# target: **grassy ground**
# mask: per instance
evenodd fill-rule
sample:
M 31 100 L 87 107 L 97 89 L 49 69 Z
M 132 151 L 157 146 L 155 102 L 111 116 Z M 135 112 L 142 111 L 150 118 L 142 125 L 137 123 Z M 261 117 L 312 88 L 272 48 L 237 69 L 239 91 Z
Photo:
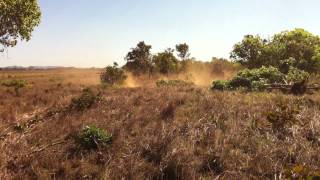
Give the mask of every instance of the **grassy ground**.
M 68 70 L 62 71 L 53 70 L 49 71 L 15 72 L 0 72 L 0 79 L 17 78 L 27 80 L 29 85 L 21 90 L 20 96 L 16 96 L 12 88 L 0 87 L 0 179 L 176 179 L 262 179 L 307 177 L 320 175 L 320 93 L 298 96 L 294 96 L 277 93 L 212 92 L 203 87 L 189 86 L 157 87 L 153 86 L 130 88 L 103 88 L 99 86 L 98 70 Z M 87 125 L 94 125 L 112 134 L 112 142 L 109 147 L 90 150 L 80 148 L 74 137 Z M 99 98 L 92 106 L 81 110 L 70 108 L 71 99 L 80 96 L 83 88 L 90 86 Z

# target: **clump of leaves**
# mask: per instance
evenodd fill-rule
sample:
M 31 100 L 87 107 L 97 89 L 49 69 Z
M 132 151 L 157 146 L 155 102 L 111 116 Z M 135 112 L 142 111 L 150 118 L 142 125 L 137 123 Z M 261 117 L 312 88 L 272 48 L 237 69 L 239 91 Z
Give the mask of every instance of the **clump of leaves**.
M 229 81 L 214 81 L 212 84 L 211 89 L 214 90 L 235 90 L 243 88 L 249 90 L 261 91 L 265 89 L 266 88 L 266 84 L 275 83 L 283 83 L 285 78 L 285 75 L 281 73 L 278 69 L 271 66 L 267 67 L 263 66 L 261 68 L 257 69 L 250 69 L 252 70 L 246 69 L 238 72 L 238 73 L 234 78 Z
M 85 88 L 82 93 L 80 97 L 74 98 L 71 100 L 71 104 L 70 105 L 71 109 L 74 109 L 78 111 L 82 111 L 91 107 L 92 105 L 101 100 L 101 96 L 100 93 L 96 94 L 89 88 Z
M 14 88 L 14 89 L 16 96 L 20 96 L 20 89 L 24 87 L 28 84 L 28 82 L 24 80 L 12 79 L 13 80 L 8 80 L 1 83 L 3 85 L 1 86 L 10 87 Z
M 117 63 L 113 63 L 115 64 L 112 66 L 107 66 L 104 71 L 100 76 L 101 82 L 104 84 L 112 86 L 115 85 L 122 85 L 126 79 L 128 77 L 125 74 L 124 70 L 121 68 L 119 68 Z
M 158 80 L 156 83 L 157 87 L 161 87 L 172 86 L 189 86 L 193 85 L 192 83 L 181 80 Z
M 82 147 L 86 149 L 93 149 L 104 148 L 108 146 L 112 143 L 112 135 L 110 134 L 106 131 L 95 126 L 87 126 L 82 129 L 82 130 L 78 135 L 76 138 L 76 140 L 81 146 Z
M 212 84 L 210 88 L 213 90 L 221 90 L 219 91 L 227 90 L 229 85 L 229 81 L 219 80 L 216 81 L 215 80 Z
M 289 70 L 286 76 L 286 81 L 290 84 L 300 82 L 307 81 L 309 79 L 310 75 L 308 72 L 301 70 L 297 68 L 291 66 L 289 69 Z

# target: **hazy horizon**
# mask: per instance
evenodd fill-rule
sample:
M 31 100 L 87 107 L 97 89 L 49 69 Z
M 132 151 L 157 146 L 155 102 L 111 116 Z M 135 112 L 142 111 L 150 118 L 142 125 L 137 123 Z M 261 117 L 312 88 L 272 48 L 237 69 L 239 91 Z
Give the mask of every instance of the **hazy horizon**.
M 275 33 L 296 28 L 303 28 L 315 34 L 320 34 L 317 23 L 320 13 L 317 9 L 320 4 L 317 0 L 271 0 L 263 2 L 258 0 L 226 1 L 215 1 L 205 0 L 193 1 L 189 0 L 159 1 L 152 0 L 147 2 L 142 0 L 133 1 L 125 0 L 114 1 L 108 0 L 80 0 L 76 1 L 68 0 L 57 0 L 53 1 L 39 0 L 42 13 L 42 18 L 40 26 L 36 28 L 32 38 L 29 42 L 20 42 L 16 47 L 8 49 L 8 53 L 0 53 L 0 67 L 9 66 L 44 66 L 103 67 L 115 61 L 122 65 L 125 54 L 141 40 L 153 46 L 152 53 L 156 53 L 176 44 L 185 42 L 190 45 L 191 56 L 199 60 L 207 61 L 214 57 L 228 58 L 233 45 L 238 42 L 247 34 L 258 34 L 264 37 L 270 37 Z

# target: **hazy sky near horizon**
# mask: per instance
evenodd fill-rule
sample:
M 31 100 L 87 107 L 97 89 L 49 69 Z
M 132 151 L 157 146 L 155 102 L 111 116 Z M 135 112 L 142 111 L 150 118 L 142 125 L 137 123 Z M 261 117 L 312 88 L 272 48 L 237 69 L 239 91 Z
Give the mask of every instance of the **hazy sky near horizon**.
M 16 47 L 8 49 L 8 54 L 0 54 L 0 66 L 20 65 L 25 66 L 48 66 L 102 67 L 111 64 L 114 60 L 123 65 L 125 54 L 141 40 L 153 46 L 152 52 L 155 53 L 184 42 L 189 44 L 192 56 L 200 60 L 210 60 L 212 56 L 228 58 L 233 45 L 240 40 L 247 34 L 259 34 L 264 37 L 269 37 L 273 34 L 285 30 L 290 30 L 296 28 L 303 28 L 315 34 L 320 34 L 319 20 L 320 16 L 320 0 L 315 0 L 39 0 L 42 12 L 42 18 L 40 26 L 36 28 L 32 39 L 28 42 L 21 42 Z

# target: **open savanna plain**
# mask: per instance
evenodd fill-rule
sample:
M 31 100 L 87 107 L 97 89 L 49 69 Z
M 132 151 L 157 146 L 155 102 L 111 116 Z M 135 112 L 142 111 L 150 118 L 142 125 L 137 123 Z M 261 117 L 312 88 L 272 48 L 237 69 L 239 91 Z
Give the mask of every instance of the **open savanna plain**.
M 0 82 L 16 79 L 27 81 L 27 85 L 19 90 L 18 95 L 12 87 L 0 86 L 0 179 L 150 179 L 154 180 L 177 179 L 263 179 L 314 178 L 320 175 L 320 95 L 316 92 L 299 96 L 295 96 L 278 92 L 210 91 L 209 87 L 189 84 L 181 84 L 166 86 L 156 86 L 155 79 L 146 78 L 145 83 L 135 79 L 133 84 L 122 87 L 108 87 L 100 85 L 99 73 L 101 69 L 52 69 L 54 70 L 10 71 L 0 71 Z M 87 149 L 81 147 L 76 137 L 87 126 L 94 126 L 112 134 L 112 142 L 105 148 Z M 93 100 L 89 106 L 74 106 L 74 99 L 81 97 L 84 89 L 89 87 Z

